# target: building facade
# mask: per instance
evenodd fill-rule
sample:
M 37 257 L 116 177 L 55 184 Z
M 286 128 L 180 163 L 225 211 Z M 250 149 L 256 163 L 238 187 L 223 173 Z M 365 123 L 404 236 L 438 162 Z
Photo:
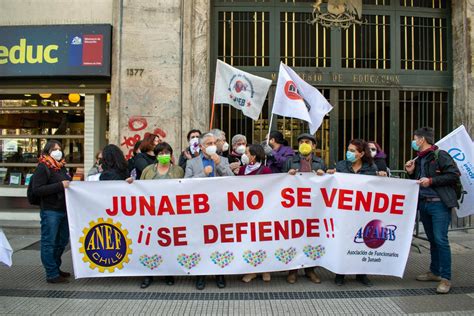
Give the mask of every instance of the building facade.
M 216 58 L 239 68 L 273 80 L 262 114 L 256 122 L 226 105 L 217 105 L 213 125 L 224 130 L 229 137 L 237 133 L 245 134 L 250 142 L 261 142 L 270 129 L 279 129 L 295 147 L 297 134 L 309 130 L 305 122 L 276 116 L 270 128 L 269 123 L 279 64 L 283 62 L 293 68 L 302 78 L 320 89 L 334 107 L 317 133 L 319 154 L 330 164 L 342 158 L 349 139 L 360 138 L 377 141 L 388 154 L 390 168 L 399 169 L 412 155 L 410 141 L 413 130 L 420 126 L 429 125 L 435 127 L 437 139 L 463 123 L 472 136 L 474 132 L 474 55 L 474 0 L 363 0 L 362 10 L 355 15 L 360 24 L 327 27 L 318 22 L 311 23 L 317 13 L 330 13 L 336 9 L 318 1 L 300 0 L 192 0 L 95 0 L 60 1 L 28 0 L 11 1 L 0 0 L 0 95 L 2 158 L 0 166 L 6 173 L 0 195 L 22 196 L 25 187 L 10 185 L 11 174 L 26 177 L 34 166 L 34 156 L 48 138 L 64 139 L 70 167 L 87 169 L 93 164 L 95 152 L 108 142 L 118 144 L 128 156 L 133 146 L 147 132 L 159 133 L 178 151 L 186 145 L 185 134 L 192 128 L 207 130 L 209 125 Z M 110 72 L 86 74 L 72 71 L 63 73 L 43 72 L 34 67 L 19 69 L 20 62 L 4 59 L 14 45 L 10 30 L 29 29 L 34 44 L 34 28 L 41 25 L 55 26 L 58 32 L 66 27 L 111 27 L 110 51 L 105 51 Z M 81 67 L 93 69 L 96 65 L 82 61 Z M 78 93 L 81 99 L 75 103 L 69 99 Z M 72 52 L 67 52 L 64 58 L 70 62 Z M 93 30 L 88 30 L 85 35 L 95 34 Z M 349 14 L 345 6 L 341 12 Z

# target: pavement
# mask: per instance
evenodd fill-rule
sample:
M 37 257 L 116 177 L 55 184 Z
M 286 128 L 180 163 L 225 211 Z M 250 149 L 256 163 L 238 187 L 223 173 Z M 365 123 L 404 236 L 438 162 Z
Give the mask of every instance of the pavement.
M 146 315 L 344 315 L 390 315 L 399 314 L 422 315 L 474 315 L 474 230 L 450 232 L 450 239 L 453 256 L 453 288 L 449 294 L 439 295 L 435 292 L 436 283 L 417 282 L 414 278 L 429 268 L 429 249 L 426 241 L 415 239 L 411 252 L 403 279 L 384 276 L 370 276 L 374 286 L 369 288 L 357 283 L 353 277 L 347 277 L 345 285 L 341 287 L 334 284 L 334 274 L 322 268 L 315 268 L 322 278 L 322 284 L 312 284 L 300 273 L 297 284 L 291 285 L 286 283 L 286 273 L 273 273 L 271 282 L 265 283 L 260 278 L 248 284 L 240 282 L 240 276 L 228 276 L 226 289 L 218 289 L 210 276 L 205 290 L 197 291 L 194 287 L 194 279 L 190 277 L 177 277 L 175 286 L 166 286 L 162 278 L 157 278 L 151 286 L 144 290 L 140 289 L 141 278 L 126 278 L 74 279 L 68 284 L 49 284 L 45 282 L 44 271 L 40 261 L 39 234 L 35 229 L 25 230 L 14 229 L 11 224 L 9 228 L 4 230 L 14 250 L 12 268 L 0 264 L 0 315 Z M 73 271 L 71 253 L 68 249 L 63 256 L 63 270 Z

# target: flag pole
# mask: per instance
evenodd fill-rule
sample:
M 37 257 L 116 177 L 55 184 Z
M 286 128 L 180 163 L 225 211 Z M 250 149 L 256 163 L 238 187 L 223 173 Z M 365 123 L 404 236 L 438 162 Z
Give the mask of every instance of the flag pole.
M 267 146 L 269 143 L 270 133 L 271 131 L 273 119 L 273 113 L 271 113 L 271 117 L 270 120 L 268 133 L 266 139 Z
M 215 105 L 214 101 L 215 97 L 215 88 L 216 84 L 214 84 L 213 92 L 212 103 L 211 113 L 210 124 L 209 130 L 212 130 L 214 117 L 215 109 Z

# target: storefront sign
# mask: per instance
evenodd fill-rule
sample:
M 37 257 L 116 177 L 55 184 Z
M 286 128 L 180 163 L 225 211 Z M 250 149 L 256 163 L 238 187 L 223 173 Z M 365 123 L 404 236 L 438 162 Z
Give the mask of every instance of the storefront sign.
M 0 77 L 25 77 L 76 76 L 110 76 L 111 36 L 111 25 L 62 25 L 40 26 L 6 26 L 0 27 Z
M 88 182 L 74 181 L 66 191 L 67 208 L 70 231 L 74 273 L 77 278 L 92 277 L 154 275 L 195 275 L 238 274 L 289 270 L 303 267 L 320 266 L 336 273 L 349 274 L 373 274 L 402 276 L 409 254 L 418 197 L 418 185 L 412 180 L 393 179 L 371 176 L 340 174 L 319 176 L 308 173 L 291 176 L 287 174 L 218 178 L 136 181 L 131 184 L 121 181 Z

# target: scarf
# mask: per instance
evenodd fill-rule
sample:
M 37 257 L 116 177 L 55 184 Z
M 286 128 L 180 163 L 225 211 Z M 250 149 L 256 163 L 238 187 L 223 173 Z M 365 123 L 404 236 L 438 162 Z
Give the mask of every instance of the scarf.
M 438 147 L 439 146 L 433 145 L 431 147 L 423 151 L 419 152 L 417 152 L 417 156 L 421 158 L 425 157 L 427 155 L 431 152 L 437 151 Z
M 252 165 L 250 164 L 246 166 L 245 171 L 245 175 L 247 175 L 260 168 L 261 164 L 262 163 L 258 162 Z
M 61 169 L 65 166 L 66 163 L 64 159 L 58 162 L 55 159 L 48 155 L 41 155 L 39 159 L 39 163 L 43 163 L 44 164 L 50 169 L 57 170 L 57 171 Z

